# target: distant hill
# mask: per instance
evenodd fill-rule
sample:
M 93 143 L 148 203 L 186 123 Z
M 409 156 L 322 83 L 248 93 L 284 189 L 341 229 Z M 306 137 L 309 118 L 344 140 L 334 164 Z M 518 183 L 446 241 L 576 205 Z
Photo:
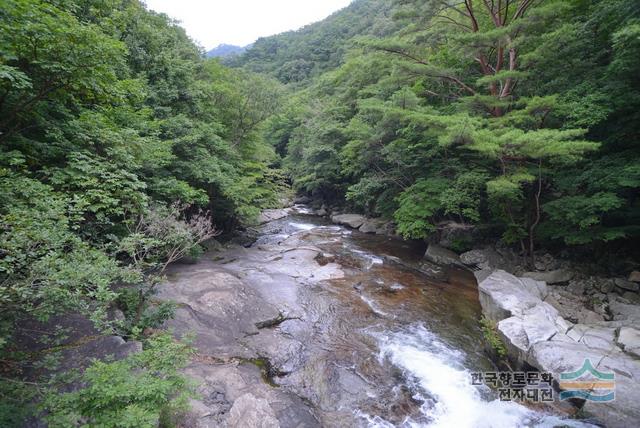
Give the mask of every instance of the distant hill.
M 242 47 L 234 45 L 226 44 L 221 44 L 206 53 L 206 57 L 216 57 L 225 58 L 242 54 L 249 46 Z
M 336 12 L 323 20 L 306 26 L 296 31 L 291 31 L 272 36 L 260 38 L 242 54 L 226 58 L 224 62 L 230 66 L 245 67 L 255 72 L 269 74 L 285 83 L 304 82 L 329 70 L 336 68 L 342 64 L 344 55 L 354 39 L 360 36 L 371 36 L 384 37 L 394 32 L 398 25 L 390 18 L 394 11 L 393 0 L 354 0 L 349 6 Z

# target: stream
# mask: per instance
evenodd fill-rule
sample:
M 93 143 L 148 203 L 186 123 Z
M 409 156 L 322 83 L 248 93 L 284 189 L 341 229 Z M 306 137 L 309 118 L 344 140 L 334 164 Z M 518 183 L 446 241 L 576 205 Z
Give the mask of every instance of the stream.
M 169 283 L 162 288 L 161 297 L 179 302 L 180 308 L 170 326 L 179 333 L 195 332 L 195 345 L 202 358 L 186 371 L 200 382 L 203 408 L 197 426 L 232 426 L 234 400 L 246 393 L 268 403 L 268 412 L 280 426 L 377 427 L 448 427 L 587 426 L 546 409 L 526 407 L 514 402 L 499 401 L 494 390 L 471 385 L 471 371 L 497 371 L 484 351 L 484 342 L 478 321 L 481 314 L 476 283 L 472 273 L 433 266 L 431 276 L 417 270 L 424 250 L 402 240 L 378 235 L 368 235 L 328 223 L 325 219 L 308 215 L 304 207 L 299 207 L 289 216 L 263 225 L 257 242 L 247 249 L 236 245 L 211 255 L 194 265 L 177 265 L 171 273 Z

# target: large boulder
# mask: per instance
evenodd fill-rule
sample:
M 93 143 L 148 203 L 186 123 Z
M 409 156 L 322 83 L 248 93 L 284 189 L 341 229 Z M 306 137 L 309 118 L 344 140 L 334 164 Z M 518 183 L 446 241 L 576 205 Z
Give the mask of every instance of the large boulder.
M 357 214 L 339 214 L 331 216 L 331 221 L 334 223 L 350 227 L 356 229 L 362 226 L 366 220 L 364 216 Z
M 476 249 L 465 252 L 460 255 L 460 259 L 463 264 L 473 269 L 477 269 L 487 271 L 489 275 L 493 270 L 500 269 L 511 272 L 515 271 L 517 267 L 514 261 L 515 257 L 509 257 L 502 254 L 495 249 L 490 247 L 482 249 Z
M 632 271 L 629 275 L 628 280 L 633 282 L 640 283 L 640 271 Z
M 541 303 L 541 299 L 530 292 L 532 288 L 531 284 L 525 285 L 525 281 L 505 271 L 497 270 L 490 274 L 489 276 L 479 283 L 479 299 L 485 316 L 495 322 L 498 322 L 515 315 L 522 316 L 526 310 L 532 308 Z
M 441 265 L 460 265 L 461 263 L 458 255 L 452 251 L 438 245 L 434 244 L 430 244 L 427 249 L 424 255 L 425 259 L 433 263 Z
M 594 325 L 577 324 L 568 330 L 566 334 L 573 340 L 584 344 L 591 349 L 598 349 L 606 351 L 612 351 L 616 350 L 616 341 L 615 343 L 616 328 L 604 326 Z
M 366 219 L 359 229 L 362 233 L 375 234 L 388 235 L 393 233 L 394 229 L 392 224 L 386 220 L 380 219 Z
M 522 276 L 545 282 L 548 284 L 552 284 L 565 283 L 569 281 L 573 278 L 574 274 L 573 272 L 565 269 L 556 269 L 556 270 L 540 272 L 525 272 Z
M 558 333 L 558 328 L 555 322 L 555 317 L 552 318 L 546 311 L 544 306 L 540 305 L 533 308 L 530 312 L 520 317 L 511 317 L 500 321 L 497 325 L 498 331 L 507 347 L 512 358 L 521 364 L 527 360 L 527 353 L 532 345 L 539 342 L 548 340 Z
M 272 221 L 280 219 L 288 216 L 290 212 L 290 209 L 271 209 L 263 210 L 259 216 L 258 221 L 259 224 L 263 224 Z

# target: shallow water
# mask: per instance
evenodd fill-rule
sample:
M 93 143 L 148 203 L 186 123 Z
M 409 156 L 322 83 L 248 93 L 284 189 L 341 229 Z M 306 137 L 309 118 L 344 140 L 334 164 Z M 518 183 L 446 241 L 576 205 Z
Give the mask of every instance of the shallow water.
M 499 401 L 492 389 L 472 386 L 470 372 L 496 370 L 485 352 L 478 320 L 481 314 L 476 283 L 471 273 L 460 271 L 451 271 L 435 266 L 431 276 L 417 270 L 424 248 L 393 238 L 365 234 L 329 224 L 325 220 L 299 213 L 265 225 L 257 242 L 247 253 L 252 258 L 260 251 L 264 253 L 295 236 L 305 245 L 320 248 L 327 257 L 341 265 L 346 273 L 344 278 L 309 283 L 289 280 L 263 282 L 260 271 L 245 260 L 227 262 L 226 268 L 242 275 L 273 302 L 284 302 L 299 311 L 301 321 L 284 322 L 279 328 L 281 333 L 305 341 L 301 367 L 275 380 L 281 387 L 290 389 L 313 404 L 321 423 L 326 426 L 415 427 L 454 427 L 583 426 L 578 422 L 559 418 L 550 410 L 532 409 L 516 403 Z

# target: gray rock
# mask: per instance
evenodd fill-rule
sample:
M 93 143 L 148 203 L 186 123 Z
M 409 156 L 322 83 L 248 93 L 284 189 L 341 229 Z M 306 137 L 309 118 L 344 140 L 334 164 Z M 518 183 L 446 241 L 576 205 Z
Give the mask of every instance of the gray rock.
M 299 204 L 303 205 L 308 204 L 311 202 L 312 202 L 312 198 L 302 195 L 304 196 L 297 196 L 294 200 L 294 204 Z
M 438 245 L 434 244 L 430 244 L 427 249 L 423 257 L 430 262 L 442 265 L 460 265 L 460 260 L 458 255 L 452 251 Z
M 525 272 L 522 276 L 527 277 L 540 281 L 544 281 L 549 284 L 565 283 L 569 281 L 574 277 L 574 273 L 568 270 L 562 269 L 557 269 L 557 270 L 541 272 Z
M 637 427 L 640 420 L 640 407 L 637 403 L 640 399 L 640 391 L 638 387 L 638 381 L 640 377 L 640 360 L 631 357 L 622 353 L 611 353 L 600 360 L 596 367 L 598 371 L 615 374 L 615 400 L 607 402 L 600 402 L 586 401 L 582 409 L 586 413 L 594 416 L 610 428 L 620 428 Z
M 640 360 L 634 358 L 640 348 L 640 331 L 615 322 L 600 323 L 604 325 L 572 325 L 558 314 L 557 310 L 547 302 L 557 302 L 553 296 L 563 297 L 556 293 L 548 295 L 544 303 L 540 299 L 540 294 L 534 283 L 525 284 L 524 278 L 518 278 L 503 271 L 494 271 L 479 284 L 480 300 L 485 316 L 497 321 L 498 332 L 506 346 L 509 356 L 521 366 L 531 365 L 543 372 L 551 372 L 555 379 L 559 379 L 561 373 L 578 371 L 588 358 L 597 370 L 615 373 L 616 397 L 615 401 L 604 403 L 585 402 L 583 410 L 612 427 L 636 426 L 640 416 L 637 403 L 640 398 L 640 391 L 637 386 L 640 375 Z M 627 312 L 630 316 L 635 314 L 635 307 L 614 300 L 613 304 L 620 306 L 617 312 Z M 618 346 L 624 348 L 629 355 L 622 352 Z M 569 301 L 578 306 L 576 299 Z
M 555 340 L 538 342 L 532 346 L 528 356 L 528 363 L 542 371 L 552 373 L 555 379 L 559 379 L 561 373 L 572 372 L 580 369 L 587 358 L 598 371 L 615 373 L 615 400 L 607 403 L 586 401 L 583 410 L 596 417 L 608 427 L 628 427 L 635 426 L 640 416 L 640 412 L 636 403 L 640 396 L 637 386 L 637 381 L 640 377 L 640 363 L 620 352 L 612 352 L 602 349 L 593 349 L 588 347 L 583 343 L 575 342 L 559 336 L 559 340 Z
M 617 329 L 613 328 L 578 324 L 569 332 L 580 332 L 581 336 L 579 342 L 583 343 L 588 347 L 592 349 L 601 349 L 607 351 L 616 350 L 615 335 Z
M 290 209 L 266 209 L 268 210 L 263 210 L 260 214 L 258 218 L 258 223 L 261 224 L 280 219 L 288 216 L 290 212 Z
M 581 281 L 577 280 L 571 280 L 568 285 L 567 284 L 566 290 L 578 296 L 585 294 L 585 283 Z
M 607 294 L 613 291 L 615 287 L 614 281 L 609 279 L 605 279 L 600 282 L 600 291 L 605 294 Z
M 584 302 L 569 294 L 562 294 L 558 292 L 550 292 L 545 301 L 558 310 L 561 316 L 574 323 L 588 324 L 605 320 L 604 319 L 603 315 L 587 309 Z
M 437 243 L 443 247 L 453 249 L 459 249 L 460 246 L 470 246 L 474 240 L 474 233 L 476 229 L 473 225 L 449 221 L 440 223 L 437 226 Z
M 638 305 L 628 304 L 620 302 L 618 299 L 610 299 L 609 306 L 610 310 L 613 315 L 613 320 L 627 320 L 631 321 L 640 322 L 640 306 Z
M 640 271 L 632 271 L 629 275 L 628 280 L 633 282 L 640 283 Z
M 356 229 L 363 225 L 366 219 L 364 216 L 357 214 L 338 214 L 331 217 L 332 222 L 338 224 L 348 226 L 352 228 Z
M 380 235 L 388 234 L 394 230 L 392 224 L 385 220 L 381 219 L 366 219 L 364 223 L 360 226 L 359 230 L 364 233 L 377 234 L 382 234 Z
M 528 362 L 533 366 L 544 372 L 549 372 L 553 374 L 555 379 L 559 379 L 561 373 L 575 371 L 581 368 L 585 360 L 588 359 L 595 365 L 601 360 L 606 353 L 601 350 L 594 350 L 587 348 L 584 344 L 573 341 L 556 340 L 538 342 L 532 346 L 528 356 Z
M 627 291 L 622 294 L 622 297 L 628 300 L 629 302 L 637 305 L 640 304 L 640 294 L 633 292 Z
M 616 278 L 614 281 L 615 285 L 621 289 L 628 291 L 634 292 L 638 292 L 640 289 L 640 284 L 621 278 Z
M 488 318 L 496 322 L 515 315 L 520 316 L 524 315 L 525 310 L 532 308 L 541 303 L 540 298 L 530 293 L 520 278 L 518 278 L 505 271 L 499 270 L 493 272 L 485 279 L 479 283 L 479 297 L 483 312 Z
M 618 334 L 617 340 L 617 344 L 626 352 L 636 356 L 636 357 L 640 357 L 640 330 L 630 327 L 621 327 Z
M 539 281 L 529 278 L 519 278 L 520 281 L 523 287 L 531 294 L 542 300 L 543 300 L 547 297 L 548 293 L 547 284 L 543 281 Z
M 175 301 L 179 305 L 172 320 L 167 321 L 167 327 L 172 328 L 177 336 L 181 336 L 194 332 L 197 336 L 194 344 L 200 351 L 215 355 L 247 355 L 247 350 L 236 342 L 247 334 L 258 332 L 254 324 L 263 320 L 277 317 L 280 313 L 279 309 L 263 301 L 257 293 L 238 277 L 213 266 L 210 261 L 205 260 L 187 271 L 183 270 L 178 280 L 158 285 L 158 298 Z
M 487 251 L 483 250 L 475 249 L 460 254 L 459 258 L 462 263 L 468 266 L 476 266 L 482 268 L 490 268 Z
M 566 335 L 566 333 L 575 325 L 562 317 L 558 316 L 555 321 L 555 325 L 557 330 L 559 334 Z
M 265 399 L 258 399 L 252 393 L 248 393 L 238 398 L 234 403 L 231 409 L 227 423 L 230 428 L 279 428 L 280 424 L 276 418 L 273 410 Z
M 539 256 L 535 258 L 534 267 L 535 265 L 536 270 L 541 271 L 547 271 L 559 268 L 558 267 L 558 263 L 556 259 L 550 254 L 546 253 L 545 255 Z
M 544 310 L 544 309 L 531 312 L 521 317 L 514 316 L 501 321 L 497 324 L 497 328 L 501 336 L 509 351 L 509 355 L 521 364 L 527 360 L 527 353 L 532 345 L 541 341 L 546 341 L 558 333 L 555 320 L 550 320 Z

